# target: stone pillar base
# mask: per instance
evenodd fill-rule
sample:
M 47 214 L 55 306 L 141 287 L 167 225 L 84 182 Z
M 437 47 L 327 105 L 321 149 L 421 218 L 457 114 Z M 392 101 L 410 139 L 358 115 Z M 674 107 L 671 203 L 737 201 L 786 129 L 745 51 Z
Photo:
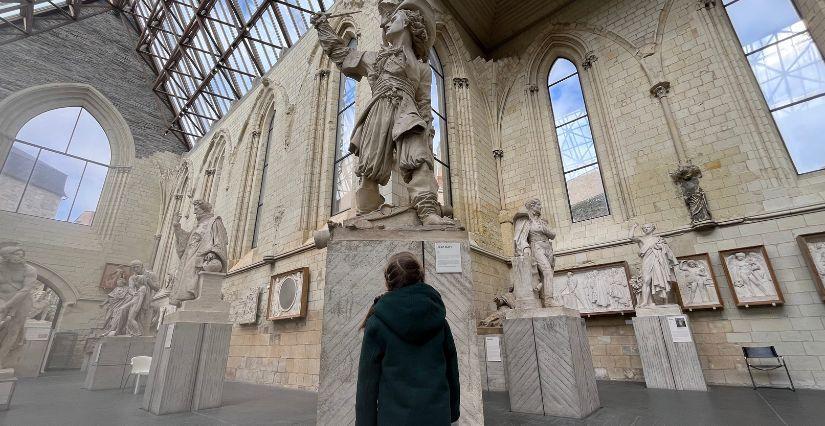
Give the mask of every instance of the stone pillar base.
M 681 309 L 678 305 L 661 305 L 636 308 L 637 315 L 633 320 L 633 326 L 639 349 L 646 384 L 648 388 L 660 389 L 708 391 L 699 360 L 695 344 L 691 334 L 690 342 L 674 342 L 669 323 L 669 317 L 684 318 L 689 333 L 689 324 L 687 316 L 683 316 Z
M 16 385 L 17 380 L 13 369 L 0 369 L 0 411 L 4 411 L 9 410 Z
M 90 390 L 118 389 L 125 381 L 131 370 L 131 358 L 137 356 L 151 356 L 155 337 L 147 336 L 106 336 L 99 339 L 92 354 L 87 370 L 83 388 Z
M 349 229 L 345 227 L 334 228 L 327 246 L 322 343 L 320 365 L 320 377 L 317 425 L 350 425 L 355 423 L 355 397 L 359 356 L 363 334 L 359 327 L 375 297 L 385 291 L 383 270 L 389 257 L 398 252 L 407 251 L 418 255 L 425 269 L 425 281 L 440 292 L 447 309 L 447 316 L 457 349 L 461 383 L 461 411 L 460 424 L 483 424 L 483 415 L 480 370 L 473 305 L 474 299 L 469 239 L 466 231 L 423 230 L 422 226 L 390 231 L 391 224 L 385 229 Z M 436 244 L 443 242 L 458 243 L 462 273 L 436 273 Z
M 43 321 L 28 319 L 25 325 L 25 341 L 21 356 L 14 368 L 16 376 L 22 378 L 31 378 L 38 377 L 41 372 L 52 332 L 51 327 L 52 325 L 50 321 Z
M 504 333 L 507 355 L 505 359 L 511 410 L 516 412 L 581 419 L 590 415 L 600 407 L 600 403 L 592 360 L 584 321 L 575 310 L 557 307 L 551 308 L 522 310 L 516 309 L 508 312 L 504 321 Z

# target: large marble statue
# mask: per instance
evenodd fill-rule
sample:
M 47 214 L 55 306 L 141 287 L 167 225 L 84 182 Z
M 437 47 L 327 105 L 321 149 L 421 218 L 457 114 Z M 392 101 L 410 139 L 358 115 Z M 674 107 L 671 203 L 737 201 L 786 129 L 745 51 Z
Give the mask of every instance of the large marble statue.
M 537 199 L 530 199 L 525 204 L 523 208 L 518 211 L 514 217 L 514 256 L 531 258 L 537 267 L 541 279 L 533 284 L 533 291 L 538 294 L 542 292 L 545 307 L 558 306 L 554 299 L 553 282 L 553 276 L 555 264 L 555 260 L 552 242 L 556 234 L 550 229 L 547 221 L 541 217 L 541 202 Z M 514 283 L 517 287 L 520 283 Z
M 359 80 L 366 76 L 373 94 L 355 123 L 348 150 L 358 158 L 355 172 L 360 178 L 360 186 L 356 193 L 356 207 L 359 216 L 380 209 L 385 200 L 379 193 L 379 186 L 387 184 L 395 167 L 400 171 L 419 219 L 425 225 L 455 225 L 454 220 L 445 217 L 437 196 L 438 184 L 434 175 L 434 156 L 432 151 L 433 119 L 431 108 L 431 70 L 428 64 L 429 52 L 435 40 L 435 22 L 433 12 L 426 0 L 381 0 L 378 5 L 382 21 L 383 43 L 378 52 L 363 52 L 347 46 L 331 27 L 326 14 L 315 14 L 310 21 L 317 29 L 320 43 L 324 51 L 346 76 Z
M 654 234 L 656 227 L 652 224 L 646 224 L 642 226 L 643 235 L 638 237 L 634 234 L 639 224 L 634 224 L 630 233 L 630 239 L 639 245 L 639 255 L 642 259 L 642 266 L 641 275 L 642 285 L 641 298 L 637 306 L 645 307 L 660 304 L 673 304 L 671 286 L 676 283 L 675 267 L 678 265 L 678 261 L 664 238 Z M 656 303 L 657 298 L 664 303 Z
M 197 299 L 198 295 L 198 275 L 201 271 L 212 272 L 225 272 L 227 267 L 227 233 L 220 216 L 214 216 L 211 204 L 196 199 L 193 204 L 197 222 L 194 228 L 190 231 L 183 230 L 180 223 L 180 214 L 176 218 L 173 225 L 175 235 L 177 254 L 181 258 L 177 279 L 173 282 L 169 300 L 172 305 L 179 306 L 182 301 Z
M 506 293 L 495 297 L 493 301 L 496 306 L 496 311 L 491 314 L 481 321 L 480 321 L 479 325 L 483 327 L 501 327 L 507 311 L 516 307 L 515 302 L 513 299 L 513 287 Z
M 130 263 L 132 274 L 126 283 L 122 280 L 117 280 L 118 286 L 109 293 L 102 305 L 105 309 L 105 317 L 102 335 L 107 336 L 119 336 L 123 335 L 136 336 L 142 336 L 147 328 L 151 319 L 151 311 L 150 304 L 152 297 L 152 292 L 157 289 L 156 280 L 153 272 L 145 268 L 143 262 L 136 260 Z
M 0 263 L 0 370 L 8 368 L 17 349 L 24 344 L 24 326 L 33 307 L 32 293 L 37 283 L 37 271 L 25 262 L 25 251 L 17 243 L 7 243 L 0 247 L 0 255 L 3 259 Z

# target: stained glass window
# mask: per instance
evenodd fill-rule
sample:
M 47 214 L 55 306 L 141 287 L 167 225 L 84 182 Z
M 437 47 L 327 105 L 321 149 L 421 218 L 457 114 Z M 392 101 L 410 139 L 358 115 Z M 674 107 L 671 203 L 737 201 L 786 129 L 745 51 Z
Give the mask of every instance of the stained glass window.
M 555 128 L 559 146 L 570 209 L 573 222 L 577 222 L 605 216 L 610 214 L 601 173 L 579 76 L 578 70 L 572 62 L 563 58 L 558 58 L 551 68 L 548 78 L 548 85 Z
M 798 173 L 802 174 L 825 168 L 825 143 L 821 140 L 825 131 L 825 79 L 825 63 L 804 22 L 790 0 L 730 0 L 725 2 L 725 8 L 772 115 Z

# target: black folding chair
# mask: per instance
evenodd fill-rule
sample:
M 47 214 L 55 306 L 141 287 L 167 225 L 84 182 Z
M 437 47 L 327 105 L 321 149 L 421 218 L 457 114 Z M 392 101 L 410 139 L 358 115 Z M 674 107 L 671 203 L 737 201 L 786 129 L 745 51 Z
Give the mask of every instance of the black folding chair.
M 752 383 L 753 389 L 760 387 L 765 388 L 772 388 L 789 389 L 795 392 L 795 388 L 786 364 L 782 356 L 778 354 L 774 346 L 766 347 L 742 347 L 743 353 Z M 769 371 L 778 369 L 784 368 L 789 379 L 790 387 L 760 386 L 756 385 L 751 369 L 755 369 L 761 371 Z M 764 363 L 752 364 L 750 359 L 773 359 L 774 363 Z

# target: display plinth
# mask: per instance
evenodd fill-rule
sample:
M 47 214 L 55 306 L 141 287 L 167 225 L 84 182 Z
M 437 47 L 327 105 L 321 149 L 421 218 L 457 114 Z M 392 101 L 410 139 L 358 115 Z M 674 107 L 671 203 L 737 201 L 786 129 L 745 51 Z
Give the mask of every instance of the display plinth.
M 504 370 L 505 346 L 503 336 L 503 329 L 500 327 L 478 327 L 477 343 L 479 350 L 481 379 L 482 381 L 482 390 L 487 391 L 507 391 L 506 374 Z
M 143 408 L 156 415 L 193 411 L 221 406 L 223 385 L 231 335 L 232 325 L 228 320 L 228 304 L 220 299 L 220 286 L 225 274 L 201 272 L 199 276 L 200 298 L 183 303 L 181 308 L 165 317 L 155 342 L 152 362 L 143 401 Z
M 419 255 L 425 270 L 425 281 L 440 292 L 447 309 L 447 317 L 457 348 L 461 386 L 461 424 L 483 424 L 483 416 L 479 359 L 473 306 L 474 296 L 468 234 L 464 231 L 405 229 L 396 230 L 380 229 L 349 229 L 340 227 L 332 229 L 327 247 L 319 395 L 317 424 L 322 425 L 350 425 L 355 423 L 355 402 L 357 375 L 362 333 L 359 327 L 375 297 L 385 291 L 383 271 L 389 257 L 399 252 L 406 251 Z M 461 273 L 436 273 L 436 243 L 459 243 Z
M 511 411 L 525 413 L 583 419 L 598 409 L 600 405 L 592 359 L 584 322 L 576 310 L 560 307 L 551 308 L 515 309 L 507 312 L 503 325 L 507 356 L 505 360 Z
M 0 369 L 0 411 L 9 410 L 16 385 L 17 380 L 14 369 Z
M 29 378 L 38 377 L 42 369 L 51 334 L 52 321 L 42 321 L 30 319 L 26 321 L 24 330 L 25 336 L 25 342 L 22 350 L 22 354 L 14 368 L 16 376 L 22 378 Z
M 636 309 L 637 315 L 633 320 L 633 326 L 638 345 L 646 384 L 648 388 L 662 389 L 708 391 L 698 357 L 696 346 L 690 331 L 688 318 L 682 312 L 678 305 L 658 305 L 660 306 L 641 307 Z
M 151 356 L 155 337 L 147 336 L 104 336 L 99 339 L 96 345 L 86 372 L 86 376 L 83 387 L 88 390 L 95 390 L 118 389 L 125 381 L 131 370 L 131 358 L 137 356 Z

